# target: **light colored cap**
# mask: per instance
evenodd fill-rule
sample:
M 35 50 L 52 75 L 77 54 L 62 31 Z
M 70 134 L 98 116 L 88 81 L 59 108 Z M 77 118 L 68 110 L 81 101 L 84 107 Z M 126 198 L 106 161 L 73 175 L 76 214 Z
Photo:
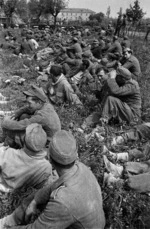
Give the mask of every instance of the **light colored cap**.
M 36 97 L 40 99 L 41 101 L 46 102 L 47 98 L 43 91 L 42 90 L 42 89 L 34 85 L 31 85 L 31 88 L 27 91 L 22 92 L 27 96 Z
M 67 165 L 70 164 L 76 160 L 78 156 L 77 150 L 77 146 L 76 141 L 72 134 L 67 131 L 63 130 L 59 130 L 61 131 L 56 132 L 54 136 L 53 136 L 51 141 L 49 151 L 50 149 L 50 157 L 56 162 L 63 165 Z
M 41 151 L 45 146 L 47 141 L 47 136 L 41 125 L 36 123 L 32 123 L 34 124 L 30 124 L 26 129 L 25 139 L 25 143 L 28 149 L 32 151 L 37 152 Z
M 130 71 L 122 66 L 118 67 L 117 71 L 117 75 L 119 75 L 126 79 L 127 80 L 131 79 L 132 77 L 132 75 Z

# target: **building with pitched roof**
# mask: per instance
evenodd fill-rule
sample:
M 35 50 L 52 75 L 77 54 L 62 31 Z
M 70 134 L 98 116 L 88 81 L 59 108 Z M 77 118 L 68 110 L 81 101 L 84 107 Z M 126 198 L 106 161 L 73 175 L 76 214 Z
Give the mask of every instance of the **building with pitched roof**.
M 78 21 L 76 20 L 83 21 L 88 21 L 89 19 L 89 17 L 92 13 L 92 15 L 96 13 L 95 12 L 91 10 L 82 8 L 66 8 L 62 10 L 61 11 L 58 15 L 58 18 L 62 20 L 61 21 L 65 20 L 66 21 Z

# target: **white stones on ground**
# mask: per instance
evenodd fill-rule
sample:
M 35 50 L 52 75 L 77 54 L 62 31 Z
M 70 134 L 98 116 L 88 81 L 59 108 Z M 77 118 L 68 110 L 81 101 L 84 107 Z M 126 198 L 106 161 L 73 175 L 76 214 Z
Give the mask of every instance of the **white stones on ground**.
M 25 79 L 19 76 L 15 75 L 10 78 L 12 79 L 8 79 L 4 81 L 6 84 L 10 84 L 11 82 L 15 82 L 19 84 L 23 84 L 25 81 Z

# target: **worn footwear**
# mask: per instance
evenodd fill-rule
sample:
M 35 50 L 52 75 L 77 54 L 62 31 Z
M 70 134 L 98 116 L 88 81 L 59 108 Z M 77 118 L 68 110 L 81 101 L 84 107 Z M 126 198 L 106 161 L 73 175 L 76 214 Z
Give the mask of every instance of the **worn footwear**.
M 77 128 L 76 130 L 81 133 L 83 134 L 84 132 L 85 131 L 81 128 Z
M 128 152 L 124 152 L 116 154 L 116 160 L 118 161 L 127 162 L 129 160 L 129 156 Z
M 108 119 L 104 118 L 100 118 L 99 121 L 99 125 L 104 126 L 107 124 L 108 124 Z
M 113 185 L 122 180 L 119 178 L 113 177 L 115 176 L 111 173 L 104 173 L 104 181 L 103 179 L 104 184 L 108 186 L 109 188 L 113 188 Z
M 110 151 L 108 151 L 108 154 L 115 160 L 117 160 L 117 154 Z
M 114 138 L 113 139 L 111 143 L 111 147 L 112 146 L 118 145 L 124 143 L 124 138 L 122 136 L 118 136 Z
M 102 152 L 104 154 L 109 154 L 115 161 L 117 158 L 117 154 L 110 151 L 108 149 L 105 145 L 103 145 Z
M 8 193 L 12 190 L 8 188 L 4 185 L 2 184 L 1 184 L 0 185 L 0 192 L 7 193 Z
M 107 145 L 103 145 L 102 150 L 103 155 L 104 154 L 108 152 L 109 151 L 107 147 L 105 146 Z
M 112 164 L 114 163 L 111 163 L 105 155 L 103 155 L 103 159 L 104 159 L 105 166 L 108 172 L 112 173 L 115 178 L 116 176 L 116 178 L 121 176 L 123 171 L 123 166 Z
M 100 135 L 102 134 L 99 133 L 95 133 L 95 136 L 99 142 L 103 142 L 104 141 L 104 137 Z
M 13 212 L 12 214 L 5 217 L 1 219 L 0 220 L 0 229 L 4 229 L 14 226 L 18 225 L 17 224 L 14 217 L 14 216 Z

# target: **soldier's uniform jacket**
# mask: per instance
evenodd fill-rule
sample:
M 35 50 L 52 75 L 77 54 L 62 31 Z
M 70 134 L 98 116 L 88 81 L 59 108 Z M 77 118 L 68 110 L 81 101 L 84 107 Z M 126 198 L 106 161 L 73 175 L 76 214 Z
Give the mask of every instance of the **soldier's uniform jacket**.
M 61 129 L 61 125 L 60 120 L 55 110 L 54 109 L 53 105 L 49 103 L 45 103 L 41 109 L 36 111 L 29 119 L 27 118 L 19 121 L 13 120 L 7 120 L 2 123 L 2 127 L 8 130 L 12 130 L 17 131 L 25 130 L 27 126 L 31 124 L 32 123 L 36 123 L 41 124 L 47 135 L 47 139 L 50 140 L 53 135 L 59 130 Z M 29 113 L 29 109 L 28 107 L 24 107 L 18 111 L 18 116 L 24 113 Z
M 14 229 L 51 229 L 55 228 L 60 229 L 104 229 L 105 223 L 105 218 L 102 205 L 102 201 L 101 190 L 99 185 L 91 171 L 83 163 L 77 162 L 77 171 L 73 174 L 66 174 L 62 176 L 53 184 L 53 188 L 48 187 L 41 189 L 35 197 L 37 204 L 47 204 L 43 212 L 34 223 L 30 224 L 26 226 L 15 226 L 11 228 Z
M 82 105 L 82 104 L 78 97 L 75 93 L 71 86 L 63 74 L 62 74 L 56 83 L 52 83 L 48 89 L 48 94 L 50 101 L 51 101 L 55 104 L 61 104 L 65 102 L 68 102 L 72 104 L 78 105 Z

